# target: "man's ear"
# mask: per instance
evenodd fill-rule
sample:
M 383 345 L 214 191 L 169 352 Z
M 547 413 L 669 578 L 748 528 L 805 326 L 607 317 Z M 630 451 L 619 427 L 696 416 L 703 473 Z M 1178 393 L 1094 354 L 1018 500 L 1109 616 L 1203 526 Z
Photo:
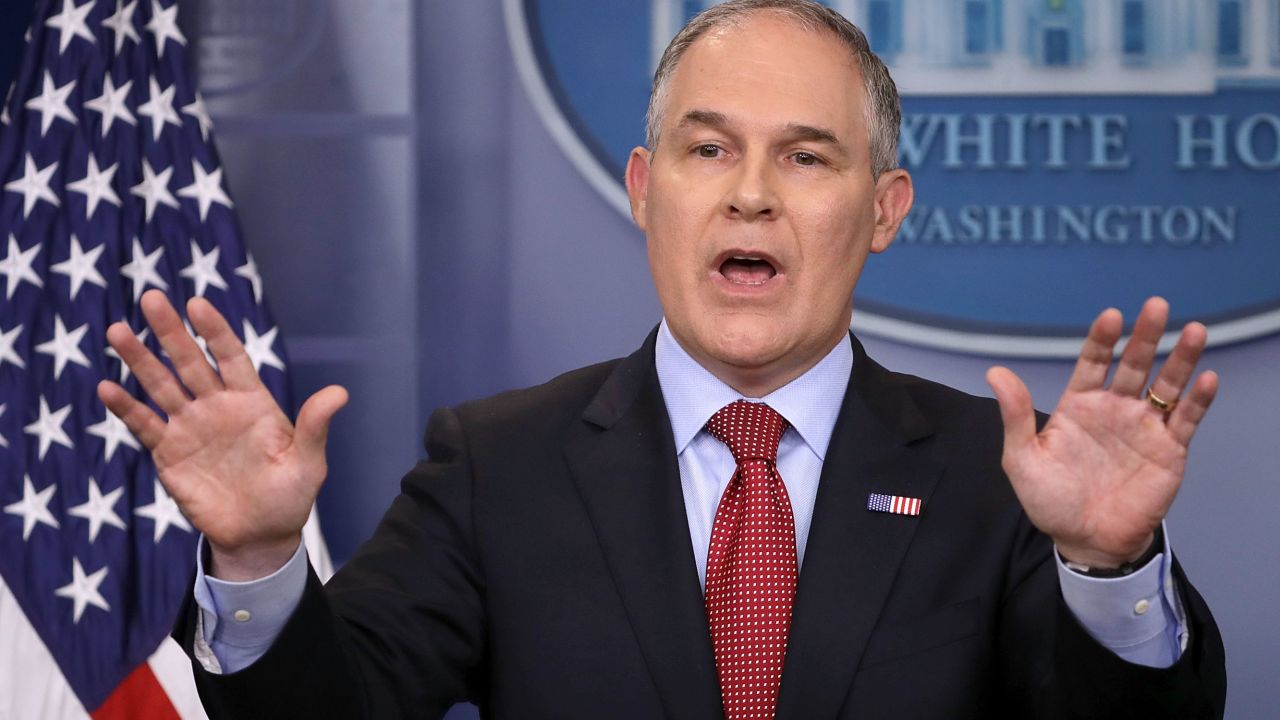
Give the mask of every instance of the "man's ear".
M 646 207 L 647 190 L 652 152 L 644 147 L 634 147 L 630 154 L 625 173 L 625 184 L 630 203 L 631 213 L 634 221 L 641 230 L 645 230 L 647 224 Z
M 871 247 L 871 252 L 880 253 L 887 249 L 895 238 L 900 225 L 910 210 L 914 200 L 914 191 L 912 179 L 907 171 L 899 168 L 882 173 L 876 182 L 875 195 L 875 227 Z

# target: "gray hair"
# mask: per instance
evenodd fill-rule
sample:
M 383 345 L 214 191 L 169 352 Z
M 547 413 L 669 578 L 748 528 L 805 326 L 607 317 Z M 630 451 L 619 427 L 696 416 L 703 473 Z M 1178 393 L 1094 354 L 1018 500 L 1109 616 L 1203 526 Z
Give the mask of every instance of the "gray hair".
M 670 80 L 679 62 L 694 42 L 711 30 L 741 22 L 747 15 L 757 12 L 774 12 L 785 16 L 811 31 L 827 30 L 849 48 L 861 72 L 864 85 L 872 173 L 874 177 L 897 166 L 897 147 L 901 112 L 897 89 L 884 63 L 871 50 L 863 32 L 837 12 L 810 0 L 730 0 L 705 10 L 690 20 L 665 49 L 656 69 L 646 117 L 646 144 L 652 150 L 658 146 L 661 125 L 670 93 Z

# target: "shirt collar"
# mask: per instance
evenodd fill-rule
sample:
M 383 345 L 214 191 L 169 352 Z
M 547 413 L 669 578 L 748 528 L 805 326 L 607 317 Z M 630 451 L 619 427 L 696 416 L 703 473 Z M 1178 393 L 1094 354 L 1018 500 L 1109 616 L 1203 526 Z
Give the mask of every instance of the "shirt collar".
M 819 459 L 824 459 L 848 384 L 853 363 L 852 345 L 848 340 L 838 343 L 823 359 L 802 375 L 762 398 L 745 398 L 699 364 L 683 349 L 671 333 L 664 318 L 660 325 L 655 348 L 656 369 L 672 428 L 677 454 L 682 453 L 715 412 L 739 399 L 766 403 L 785 418 Z

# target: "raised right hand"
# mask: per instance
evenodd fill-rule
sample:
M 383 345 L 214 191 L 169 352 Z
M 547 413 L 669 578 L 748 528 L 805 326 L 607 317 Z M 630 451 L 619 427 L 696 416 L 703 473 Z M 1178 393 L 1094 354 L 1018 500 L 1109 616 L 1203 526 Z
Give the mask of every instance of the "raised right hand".
M 330 385 L 310 397 L 299 411 L 296 427 L 290 423 L 262 382 L 243 346 L 222 315 L 204 298 L 192 298 L 187 305 L 188 318 L 216 360 L 219 370 L 213 369 L 163 292 L 153 289 L 142 296 L 140 304 L 149 325 L 174 365 L 176 375 L 142 344 L 125 323 L 115 323 L 106 331 L 108 340 L 168 420 L 132 396 L 118 384 L 105 380 L 98 385 L 98 397 L 150 450 L 162 483 L 191 523 L 204 534 L 213 554 L 210 575 L 233 581 L 252 580 L 274 572 L 296 552 L 303 526 L 327 472 L 324 450 L 330 419 L 348 400 L 346 389 Z

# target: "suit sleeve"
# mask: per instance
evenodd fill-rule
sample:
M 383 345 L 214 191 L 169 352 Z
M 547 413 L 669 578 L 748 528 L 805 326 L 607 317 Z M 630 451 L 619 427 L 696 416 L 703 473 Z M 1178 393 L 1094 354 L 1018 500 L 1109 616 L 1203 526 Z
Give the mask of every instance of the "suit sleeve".
M 435 412 L 426 430 L 429 460 L 421 463 L 402 480 L 401 490 L 372 537 L 325 587 L 310 570 L 301 601 L 272 646 L 258 661 L 238 672 L 222 675 L 205 672 L 198 662 L 193 663 L 197 686 L 210 718 L 317 717 L 372 718 L 441 717 L 455 702 L 483 697 L 485 638 L 483 576 L 474 544 L 471 472 L 462 425 L 451 410 Z M 174 635 L 191 655 L 198 607 L 189 597 Z
M 1052 720 L 1075 718 L 1095 720 L 1148 718 L 1179 719 L 1222 718 L 1226 692 L 1225 655 L 1219 631 L 1205 602 L 1190 583 L 1175 559 L 1173 573 L 1190 629 L 1190 643 L 1176 662 L 1168 668 L 1154 668 L 1125 661 L 1090 636 L 1067 606 L 1058 583 L 1056 568 L 1050 555 L 1041 547 L 1049 541 L 1027 522 L 1023 545 L 1029 571 L 1020 575 L 1015 568 L 997 636 L 1001 670 L 1013 716 Z

